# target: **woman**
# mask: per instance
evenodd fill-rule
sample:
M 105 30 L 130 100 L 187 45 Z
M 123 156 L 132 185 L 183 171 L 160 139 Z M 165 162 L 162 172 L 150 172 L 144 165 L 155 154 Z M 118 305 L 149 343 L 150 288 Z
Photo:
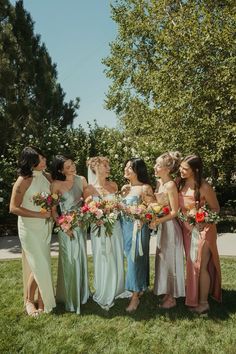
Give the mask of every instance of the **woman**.
M 104 227 L 101 226 L 100 231 L 100 235 L 98 235 L 98 230 L 94 230 L 91 224 L 91 236 L 93 257 L 94 269 L 94 282 L 95 292 L 93 296 L 94 301 L 98 303 L 102 308 L 107 310 L 114 305 L 114 299 L 121 296 L 124 292 L 124 277 L 123 240 L 120 222 L 117 220 L 113 227 L 113 231 L 111 236 L 106 236 Z M 86 189 L 85 194 L 87 201 L 92 200 L 99 200 L 103 199 L 108 200 L 112 200 L 117 192 L 118 188 L 116 183 L 107 179 L 109 177 L 110 171 L 109 160 L 105 157 L 98 156 L 89 159 L 87 163 L 88 167 L 88 181 L 90 183 Z
M 37 193 L 45 192 L 50 194 L 50 181 L 49 176 L 44 171 L 46 167 L 46 159 L 41 151 L 34 147 L 24 147 L 18 163 L 19 168 L 18 172 L 19 176 L 13 187 L 10 204 L 10 212 L 14 214 L 18 215 L 18 231 L 22 249 L 23 274 L 24 290 L 24 300 L 27 314 L 34 317 L 43 312 L 49 312 L 55 307 L 55 303 L 51 273 L 50 245 L 52 225 L 50 219 L 51 215 L 51 211 L 41 212 L 39 206 L 34 205 L 33 200 L 33 196 Z M 38 287 L 38 310 L 35 306 L 35 292 Z
M 70 230 L 66 233 L 62 231 L 58 231 L 59 247 L 58 274 L 56 296 L 56 300 L 65 304 L 66 311 L 80 314 L 80 305 L 86 303 L 89 297 L 88 273 L 86 247 L 86 230 L 82 230 L 80 227 L 76 227 L 74 230 Z M 84 189 L 87 185 L 86 179 L 82 176 L 76 175 L 76 169 L 75 164 L 71 159 L 57 154 L 52 163 L 52 177 L 53 181 L 52 186 L 52 192 L 57 193 L 61 195 L 60 210 L 61 214 L 74 210 L 80 206 Z M 58 215 L 55 206 L 53 209 L 53 217 L 56 222 Z
M 176 298 L 185 296 L 184 266 L 183 241 L 182 231 L 176 219 L 179 207 L 178 204 L 178 192 L 177 187 L 171 175 L 178 170 L 180 162 L 180 152 L 167 152 L 158 157 L 154 168 L 155 172 L 155 176 L 159 178 L 157 185 L 157 193 L 155 193 L 157 203 L 161 206 L 168 206 L 170 211 L 168 215 L 163 216 L 155 220 L 155 225 L 158 224 L 156 259 L 155 264 L 155 274 L 154 293 L 157 295 L 164 295 L 162 301 L 161 308 L 169 309 L 176 306 Z
M 217 301 L 221 302 L 221 274 L 219 258 L 216 241 L 217 235 L 216 224 L 203 224 L 199 231 L 199 238 L 196 247 L 196 259 L 192 259 L 190 250 L 195 246 L 191 240 L 193 227 L 184 221 L 183 226 L 184 245 L 186 257 L 186 306 L 193 307 L 193 311 L 200 314 L 209 311 L 208 295 L 211 294 Z M 213 189 L 202 177 L 202 170 L 203 168 L 201 158 L 195 155 L 191 155 L 184 158 L 180 166 L 181 180 L 179 186 L 179 198 L 180 206 L 185 214 L 188 210 L 207 204 L 212 211 L 219 212 L 219 204 L 215 193 Z
M 138 307 L 140 301 L 139 298 L 149 285 L 149 246 L 150 232 L 148 227 L 146 224 L 142 226 L 138 221 L 133 222 L 124 217 L 122 219 L 122 226 L 124 241 L 124 249 L 127 260 L 126 289 L 132 292 L 132 297 L 126 311 L 129 312 L 135 311 Z M 153 201 L 154 197 L 152 189 L 149 184 L 149 180 L 145 163 L 142 159 L 136 158 L 132 158 L 127 161 L 124 172 L 124 177 L 129 181 L 128 185 L 123 186 L 122 191 L 123 201 L 128 205 L 137 204 L 145 200 Z

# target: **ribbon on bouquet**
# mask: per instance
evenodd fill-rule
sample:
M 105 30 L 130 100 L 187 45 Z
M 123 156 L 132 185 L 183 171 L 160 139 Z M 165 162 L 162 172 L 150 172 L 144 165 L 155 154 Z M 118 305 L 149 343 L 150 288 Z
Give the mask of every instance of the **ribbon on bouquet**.
M 190 258 L 192 262 L 196 262 L 198 254 L 198 245 L 200 237 L 200 233 L 197 227 L 194 226 L 192 230 L 191 236 L 190 253 Z
M 138 254 L 141 256 L 143 256 L 143 252 L 141 236 L 141 230 L 139 229 L 139 225 L 140 221 L 139 220 L 135 220 L 134 222 L 132 238 L 131 253 L 131 258 L 134 263 L 136 251 L 136 246 L 137 238 L 138 236 Z

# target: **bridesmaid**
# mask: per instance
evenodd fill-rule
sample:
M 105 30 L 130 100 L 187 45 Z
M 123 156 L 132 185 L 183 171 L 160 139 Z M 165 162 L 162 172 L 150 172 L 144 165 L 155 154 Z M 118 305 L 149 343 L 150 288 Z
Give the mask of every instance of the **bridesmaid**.
M 191 310 L 200 314 L 209 311 L 208 295 L 210 294 L 219 302 L 221 302 L 221 272 L 219 258 L 216 241 L 217 235 L 216 224 L 204 224 L 200 231 L 200 237 L 197 246 L 197 257 L 194 261 L 190 256 L 192 226 L 184 221 L 183 226 L 184 245 L 186 257 L 186 305 L 193 308 Z M 203 168 L 201 158 L 195 155 L 191 155 L 184 158 L 180 166 L 180 170 L 181 178 L 179 186 L 179 196 L 180 206 L 184 213 L 188 209 L 196 207 L 196 201 L 201 206 L 207 203 L 212 211 L 219 212 L 219 204 L 215 193 L 213 189 L 202 177 L 202 170 Z
M 155 172 L 155 176 L 160 178 L 157 184 L 157 193 L 155 193 L 157 203 L 163 206 L 168 206 L 170 210 L 169 214 L 155 220 L 155 224 L 158 224 L 156 259 L 155 264 L 155 272 L 154 293 L 157 295 L 164 295 L 160 307 L 168 309 L 176 306 L 176 298 L 185 296 L 184 264 L 183 245 L 183 240 L 182 231 L 176 219 L 178 211 L 178 192 L 177 187 L 171 176 L 174 173 L 178 170 L 180 163 L 180 152 L 167 152 L 158 157 L 154 168 Z
M 101 225 L 101 235 L 97 236 L 97 231 L 93 231 L 91 226 L 91 236 L 93 257 L 94 269 L 94 282 L 95 292 L 93 296 L 94 301 L 98 303 L 103 309 L 107 310 L 114 305 L 114 301 L 116 297 L 124 296 L 124 267 L 123 244 L 123 238 L 119 219 L 113 227 L 113 234 L 110 236 L 106 236 L 104 227 Z M 89 184 L 85 192 L 85 197 L 89 200 L 99 200 L 103 199 L 108 200 L 112 200 L 117 192 L 118 188 L 116 183 L 107 179 L 110 174 L 109 160 L 105 157 L 98 156 L 89 159 L 87 163 L 88 167 L 88 178 Z
M 149 248 L 150 230 L 146 224 L 142 226 L 138 221 L 133 222 L 123 217 L 122 220 L 122 226 L 124 241 L 124 252 L 127 259 L 126 289 L 132 292 L 131 300 L 126 310 L 128 313 L 136 310 L 140 302 L 139 298 L 149 285 Z M 124 177 L 129 181 L 129 185 L 124 185 L 121 192 L 124 202 L 128 205 L 137 204 L 147 199 L 150 201 L 154 200 L 154 197 L 152 189 L 150 185 L 146 166 L 144 160 L 137 158 L 131 158 L 126 164 L 124 172 Z
M 55 306 L 55 302 L 52 281 L 51 270 L 50 247 L 52 224 L 50 221 L 51 211 L 42 213 L 39 206 L 35 206 L 32 199 L 33 195 L 37 193 L 46 192 L 50 193 L 50 176 L 44 172 L 46 165 L 46 159 L 42 152 L 37 148 L 28 146 L 24 148 L 21 154 L 18 164 L 19 168 L 18 172 L 19 176 L 13 187 L 10 204 L 10 212 L 14 214 L 18 215 L 18 231 L 22 249 L 23 280 L 24 286 L 24 301 L 27 314 L 34 317 L 43 312 L 50 312 Z M 35 294 L 38 287 L 38 310 L 35 306 Z
M 59 247 L 58 274 L 56 296 L 56 300 L 65 304 L 66 311 L 80 313 L 80 303 L 85 304 L 89 297 L 88 273 L 86 247 L 86 241 L 87 239 L 86 230 L 82 230 L 79 226 L 72 231 L 70 230 L 66 233 L 62 231 L 58 231 Z M 52 187 L 52 192 L 62 194 L 63 201 L 60 204 L 60 211 L 62 213 L 76 209 L 80 204 L 84 189 L 87 185 L 86 179 L 84 177 L 76 175 L 76 168 L 74 163 L 71 159 L 57 154 L 52 163 L 52 176 L 53 180 Z M 53 209 L 53 216 L 55 221 L 58 215 L 55 206 Z

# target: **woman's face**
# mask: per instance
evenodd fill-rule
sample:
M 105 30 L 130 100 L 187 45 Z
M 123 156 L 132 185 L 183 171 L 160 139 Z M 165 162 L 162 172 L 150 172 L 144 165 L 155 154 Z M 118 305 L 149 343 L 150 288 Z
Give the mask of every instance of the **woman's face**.
M 164 172 L 164 174 L 169 173 L 169 171 L 167 167 L 163 166 L 163 160 L 159 158 L 156 161 L 156 163 L 154 167 L 155 176 L 157 177 L 161 177 L 163 174 Z
M 129 180 L 132 180 L 133 178 L 137 178 L 137 174 L 134 171 L 132 167 L 131 161 L 128 161 L 125 167 L 124 172 L 124 177 Z
M 42 171 L 46 169 L 47 165 L 46 167 L 46 158 L 44 156 L 40 155 L 39 156 L 39 162 L 38 164 L 34 169 L 38 171 Z
M 190 178 L 194 176 L 193 170 L 191 168 L 188 163 L 183 161 L 181 164 L 179 169 L 180 171 L 181 178 L 186 179 Z
M 62 173 L 66 176 L 71 176 L 76 174 L 76 170 L 75 163 L 71 160 L 69 159 L 65 161 L 63 167 Z
M 96 164 L 95 171 L 96 175 L 104 176 L 106 179 L 110 174 L 110 166 L 108 161 L 104 161 L 102 162 L 97 165 Z

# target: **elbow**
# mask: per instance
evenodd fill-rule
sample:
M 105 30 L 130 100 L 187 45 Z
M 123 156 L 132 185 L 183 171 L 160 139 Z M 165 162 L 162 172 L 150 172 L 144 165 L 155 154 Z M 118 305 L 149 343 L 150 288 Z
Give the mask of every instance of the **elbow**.
M 9 213 L 17 215 L 17 208 L 14 206 L 10 205 L 9 209 Z

